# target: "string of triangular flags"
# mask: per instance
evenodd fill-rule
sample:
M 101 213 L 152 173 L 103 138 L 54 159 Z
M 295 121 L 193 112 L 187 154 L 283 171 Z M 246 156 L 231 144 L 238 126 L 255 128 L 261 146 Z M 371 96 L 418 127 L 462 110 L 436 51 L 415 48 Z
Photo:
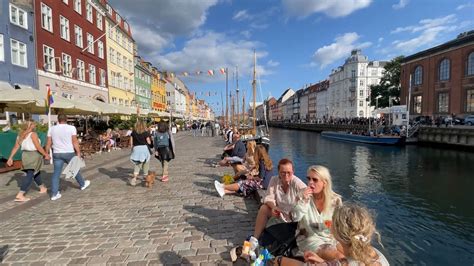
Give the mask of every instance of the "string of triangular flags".
M 190 76 L 198 76 L 202 75 L 213 76 L 217 75 L 217 73 L 224 75 L 226 74 L 226 69 L 224 68 L 219 68 L 218 70 L 212 69 L 210 69 L 205 72 L 200 70 L 192 72 L 187 71 L 179 72 L 180 73 L 165 71 L 165 74 L 167 78 L 173 78 L 177 76 L 181 76 L 185 77 Z

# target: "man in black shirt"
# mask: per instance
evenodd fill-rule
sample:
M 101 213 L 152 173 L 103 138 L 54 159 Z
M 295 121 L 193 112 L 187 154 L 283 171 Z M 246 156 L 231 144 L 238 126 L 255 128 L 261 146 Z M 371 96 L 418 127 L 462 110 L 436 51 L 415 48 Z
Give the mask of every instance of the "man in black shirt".
M 244 144 L 240 138 L 240 134 L 236 131 L 232 136 L 232 140 L 233 140 L 232 144 L 227 145 L 224 149 L 224 151 L 227 151 L 232 150 L 229 157 L 226 157 L 222 160 L 219 163 L 220 166 L 227 166 L 231 165 L 234 169 L 234 171 L 236 171 L 242 167 L 240 167 L 244 161 L 246 153 L 246 148 Z

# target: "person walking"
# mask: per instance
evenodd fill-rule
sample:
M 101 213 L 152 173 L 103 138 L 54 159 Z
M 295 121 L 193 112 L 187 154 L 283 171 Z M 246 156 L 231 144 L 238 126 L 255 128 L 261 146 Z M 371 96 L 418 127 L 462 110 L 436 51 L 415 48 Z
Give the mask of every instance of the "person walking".
M 20 190 L 17 194 L 14 201 L 19 202 L 25 202 L 31 199 L 25 196 L 33 180 L 39 188 L 42 194 L 47 192 L 47 189 L 43 183 L 40 175 L 40 171 L 43 165 L 43 158 L 49 161 L 50 156 L 43 148 L 36 132 L 35 133 L 36 123 L 33 121 L 28 121 L 22 125 L 22 127 L 19 133 L 14 146 L 7 161 L 7 165 L 10 166 L 13 164 L 13 157 L 20 147 L 22 151 L 22 170 L 27 174 L 21 185 Z
M 58 117 L 58 124 L 52 127 L 48 131 L 47 137 L 46 151 L 49 151 L 52 147 L 52 153 L 54 169 L 51 181 L 51 200 L 56 200 L 61 198 L 61 195 L 59 191 L 59 180 L 64 164 L 69 164 L 72 159 L 76 156 L 80 158 L 81 154 L 79 143 L 77 137 L 77 129 L 73 126 L 67 124 L 67 116 L 61 113 Z M 90 185 L 90 181 L 84 179 L 79 171 L 75 177 L 75 178 L 79 185 L 81 190 L 85 189 Z
M 149 132 L 146 127 L 145 122 L 141 120 L 137 120 L 135 127 L 131 134 L 130 142 L 130 146 L 132 149 L 132 151 L 130 159 L 134 165 L 134 170 L 132 179 L 130 181 L 130 186 L 136 186 L 137 178 L 142 169 L 144 176 L 148 175 L 149 170 L 150 158 L 150 151 L 147 145 L 151 145 L 151 137 Z
M 155 157 L 161 162 L 162 169 L 161 182 L 165 182 L 169 181 L 168 170 L 169 161 L 175 158 L 174 151 L 175 146 L 174 143 L 173 134 L 169 131 L 168 124 L 162 121 L 158 125 L 158 130 L 154 138 Z

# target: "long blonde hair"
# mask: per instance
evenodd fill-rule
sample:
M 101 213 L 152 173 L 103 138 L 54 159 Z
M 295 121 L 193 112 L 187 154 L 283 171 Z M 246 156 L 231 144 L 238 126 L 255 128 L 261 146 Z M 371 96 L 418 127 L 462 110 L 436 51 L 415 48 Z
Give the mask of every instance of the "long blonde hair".
M 344 204 L 336 208 L 333 214 L 332 221 L 332 233 L 338 241 L 349 246 L 349 256 L 358 261 L 362 262 L 366 265 L 369 265 L 375 262 L 375 261 L 371 255 L 371 241 L 374 233 L 377 235 L 379 244 L 383 247 L 380 239 L 380 235 L 376 229 L 375 222 L 367 208 L 351 203 L 344 203 Z
M 34 121 L 31 120 L 27 120 L 26 122 L 21 125 L 20 130 L 18 136 L 18 140 L 20 144 L 26 137 L 30 132 L 33 132 L 33 129 L 35 125 L 36 125 Z
M 255 155 L 254 153 L 254 158 L 256 166 L 256 169 L 259 170 L 259 164 L 262 159 L 264 161 L 264 165 L 266 170 L 269 171 L 273 169 L 273 165 L 272 161 L 269 156 L 264 146 L 262 145 L 257 145 L 256 148 Z
M 134 128 L 137 133 L 140 134 L 141 134 L 148 130 L 147 129 L 144 121 L 138 119 L 136 123 L 135 124 L 135 128 Z
M 248 140 L 246 147 L 246 156 L 245 160 L 246 160 L 248 164 L 253 166 L 257 163 L 256 162 L 254 159 L 256 146 L 256 142 L 253 140 L 249 141 Z
M 310 172 L 314 172 L 318 177 L 319 179 L 325 183 L 325 185 L 323 189 L 324 201 L 324 207 L 323 212 L 327 212 L 331 211 L 332 206 L 333 202 L 336 198 L 340 198 L 340 195 L 339 195 L 332 190 L 332 179 L 328 168 L 325 167 L 320 165 L 313 165 L 308 168 L 307 172 L 308 176 Z

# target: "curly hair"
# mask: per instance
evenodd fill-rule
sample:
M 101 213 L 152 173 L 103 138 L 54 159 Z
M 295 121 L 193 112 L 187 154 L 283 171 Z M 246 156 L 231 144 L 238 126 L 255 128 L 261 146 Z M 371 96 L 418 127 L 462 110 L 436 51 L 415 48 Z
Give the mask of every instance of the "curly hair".
M 371 242 L 373 234 L 377 235 L 379 244 L 383 247 L 380 239 L 380 235 L 376 229 L 376 226 L 373 218 L 368 209 L 359 205 L 351 203 L 345 203 L 335 209 L 332 219 L 332 232 L 336 240 L 349 246 L 350 248 L 350 254 L 346 254 L 358 261 L 362 262 L 366 265 L 374 264 L 374 260 L 371 256 L 371 248 L 372 250 Z

